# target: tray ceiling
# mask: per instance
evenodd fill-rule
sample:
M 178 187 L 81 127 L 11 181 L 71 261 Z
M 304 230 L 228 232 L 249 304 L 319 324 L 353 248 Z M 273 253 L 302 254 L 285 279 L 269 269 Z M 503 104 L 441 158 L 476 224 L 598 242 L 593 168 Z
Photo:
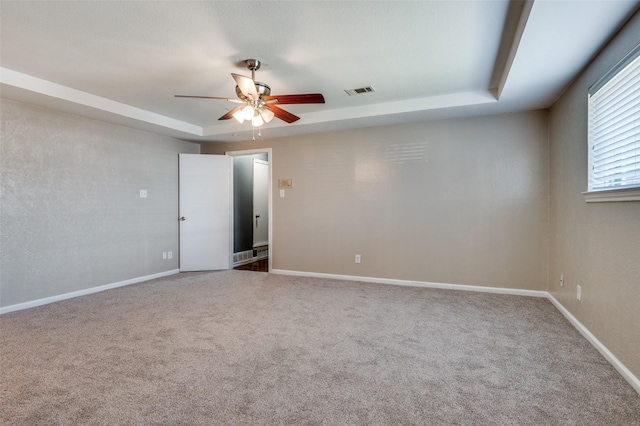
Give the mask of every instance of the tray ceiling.
M 0 76 L 2 96 L 197 142 L 246 140 L 252 136 L 250 125 L 216 119 L 236 105 L 225 101 L 175 98 L 174 94 L 236 97 L 231 73 L 251 75 L 241 62 L 252 57 L 264 62 L 255 79 L 267 83 L 275 94 L 320 92 L 325 95 L 326 104 L 286 106 L 288 110 L 302 118 L 292 125 L 275 119 L 261 130 L 263 138 L 415 121 L 548 108 L 639 5 L 639 1 L 504 1 L 453 1 L 333 1 L 275 2 L 190 1 L 138 2 L 4 1 L 0 2 L 1 38 Z M 350 97 L 345 90 L 371 86 L 376 92 Z

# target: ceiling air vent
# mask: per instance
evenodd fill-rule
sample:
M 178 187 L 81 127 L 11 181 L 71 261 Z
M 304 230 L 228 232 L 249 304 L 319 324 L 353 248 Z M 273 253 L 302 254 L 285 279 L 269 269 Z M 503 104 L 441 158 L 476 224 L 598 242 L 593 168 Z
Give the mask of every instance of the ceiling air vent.
M 375 90 L 372 86 L 368 86 L 366 87 L 354 89 L 349 89 L 345 90 L 346 93 L 350 96 L 351 96 L 368 93 L 373 92 L 375 92 Z

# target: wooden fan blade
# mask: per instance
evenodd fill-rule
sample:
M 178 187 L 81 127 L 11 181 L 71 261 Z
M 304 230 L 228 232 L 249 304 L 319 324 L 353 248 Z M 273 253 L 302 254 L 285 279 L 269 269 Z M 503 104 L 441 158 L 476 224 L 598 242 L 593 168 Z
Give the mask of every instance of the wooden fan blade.
M 312 93 L 310 94 L 302 94 L 280 95 L 265 96 L 262 98 L 266 101 L 275 100 L 280 104 L 306 104 L 321 103 L 325 103 L 323 95 L 319 93 Z
M 259 97 L 254 81 L 251 78 L 233 73 L 231 74 L 239 88 L 242 93 L 247 97 L 251 99 L 257 100 Z
M 233 118 L 233 114 L 237 111 L 242 109 L 243 107 L 244 109 L 244 105 L 240 105 L 236 107 L 229 111 L 218 119 L 219 120 L 225 120 Z
M 268 108 L 274 113 L 274 116 L 288 123 L 292 123 L 300 119 L 301 118 L 284 110 L 274 105 L 269 105 L 265 107 Z
M 185 95 L 174 95 L 174 97 L 185 98 L 193 98 L 208 99 L 223 100 L 232 102 L 237 103 L 246 103 L 243 100 L 235 98 L 229 98 L 219 97 L 205 96 Z

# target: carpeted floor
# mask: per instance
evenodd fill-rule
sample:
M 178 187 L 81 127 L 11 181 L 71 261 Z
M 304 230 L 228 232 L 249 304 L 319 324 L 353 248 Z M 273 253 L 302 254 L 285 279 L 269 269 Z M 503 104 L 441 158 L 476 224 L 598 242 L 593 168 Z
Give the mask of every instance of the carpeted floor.
M 640 397 L 546 299 L 304 278 L 243 271 L 182 274 L 0 316 L 0 424 L 14 425 L 139 424 L 189 425 L 232 424 L 425 425 L 640 425 Z

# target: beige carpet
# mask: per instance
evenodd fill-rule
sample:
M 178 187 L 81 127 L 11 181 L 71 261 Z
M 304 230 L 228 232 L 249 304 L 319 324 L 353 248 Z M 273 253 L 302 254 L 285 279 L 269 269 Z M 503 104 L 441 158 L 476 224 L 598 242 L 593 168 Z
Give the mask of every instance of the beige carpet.
M 447 425 L 640 425 L 640 397 L 546 299 L 281 276 L 242 270 L 178 275 L 0 316 L 0 423 L 10 425 L 112 425 L 123 424 L 204 425 L 214 424 Z

